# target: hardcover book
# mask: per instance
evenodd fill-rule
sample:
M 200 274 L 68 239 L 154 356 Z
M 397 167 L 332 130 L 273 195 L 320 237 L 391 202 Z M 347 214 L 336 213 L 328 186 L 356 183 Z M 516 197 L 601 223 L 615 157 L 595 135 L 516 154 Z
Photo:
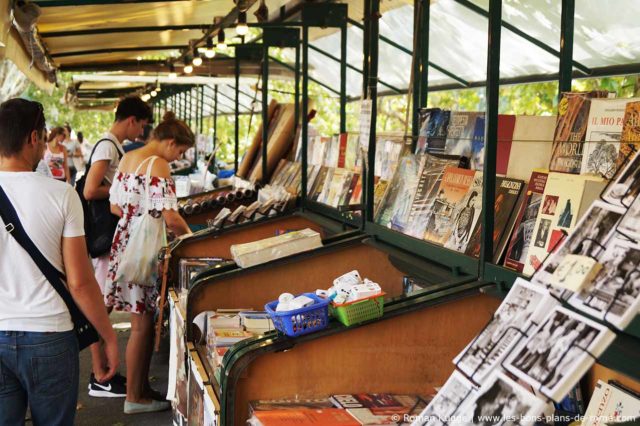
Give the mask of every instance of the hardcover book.
M 640 150 L 640 101 L 636 102 L 631 102 L 627 103 L 624 116 L 622 130 L 620 149 L 618 157 L 618 167 L 625 163 L 627 159 L 636 156 L 635 154 Z
M 509 153 L 507 170 L 505 174 L 510 177 L 523 180 L 527 180 L 534 169 L 547 169 L 551 158 L 551 151 L 556 120 L 554 116 L 533 116 L 517 115 L 513 131 L 513 138 Z
M 549 167 L 550 171 L 578 174 L 581 172 L 584 143 L 588 120 L 591 98 L 602 97 L 606 97 L 607 93 L 599 91 L 591 92 L 566 92 L 562 93 L 558 106 L 558 114 L 554 136 L 551 160 Z
M 452 111 L 450 116 L 445 147 L 445 154 L 462 156 L 470 158 L 472 153 L 472 140 L 476 124 L 477 117 L 484 117 L 484 112 L 476 112 Z
M 360 423 L 356 420 L 345 410 L 334 408 L 310 409 L 304 407 L 299 409 L 259 411 L 255 411 L 254 415 L 257 420 L 259 425 L 266 426 L 312 425 L 327 426 L 360 426 Z
M 441 183 L 428 219 L 426 231 L 424 235 L 424 239 L 439 245 L 445 244 L 451 232 L 455 217 L 453 216 L 456 205 L 464 198 L 473 183 L 475 171 L 453 167 L 447 167 L 444 172 Z
M 547 171 L 534 171 L 531 175 L 527 188 L 524 201 L 521 205 L 515 222 L 514 229 L 506 254 L 504 266 L 522 273 L 526 258 L 532 239 L 533 231 L 538 213 L 542 203 L 542 199 L 548 175 Z
M 497 177 L 496 182 L 494 210 L 493 251 L 493 262 L 497 263 L 503 254 L 515 222 L 519 204 L 523 199 L 524 181 L 509 178 Z M 476 257 L 480 257 L 481 235 L 481 224 L 477 222 L 472 236 L 467 246 L 466 254 Z
M 592 99 L 591 103 L 582 160 L 581 174 L 588 173 L 606 177 L 608 179 L 612 179 L 616 172 L 618 164 L 618 158 L 626 106 L 628 102 L 640 100 L 636 99 Z
M 570 234 L 579 219 L 591 204 L 599 195 L 606 184 L 603 179 L 595 176 L 581 176 L 562 173 L 549 173 L 543 195 L 542 202 L 533 230 L 532 241 L 530 245 L 523 271 L 524 275 L 531 275 L 540 267 L 547 257 L 558 245 L 564 238 L 565 234 Z

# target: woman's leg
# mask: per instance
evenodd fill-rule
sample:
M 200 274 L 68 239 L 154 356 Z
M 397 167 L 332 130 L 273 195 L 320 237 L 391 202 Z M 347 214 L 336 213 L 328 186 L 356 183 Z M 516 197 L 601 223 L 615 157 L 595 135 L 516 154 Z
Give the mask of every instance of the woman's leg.
M 145 403 L 150 402 L 150 398 L 145 397 L 145 389 L 148 379 L 150 356 L 147 352 L 151 352 L 153 328 L 153 315 L 148 313 L 141 314 L 131 314 L 131 333 L 128 342 L 126 352 L 127 384 L 127 395 L 126 400 L 130 402 Z

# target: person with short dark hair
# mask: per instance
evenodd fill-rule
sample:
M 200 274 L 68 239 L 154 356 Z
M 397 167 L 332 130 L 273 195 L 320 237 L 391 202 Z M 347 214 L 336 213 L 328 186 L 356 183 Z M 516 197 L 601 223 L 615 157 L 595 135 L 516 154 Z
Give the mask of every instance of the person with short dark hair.
M 152 121 L 152 108 L 138 97 L 132 96 L 121 100 L 116 108 L 115 120 L 110 129 L 95 145 L 92 157 L 87 165 L 87 172 L 83 195 L 88 200 L 100 200 L 109 198 L 109 192 L 121 158 L 124 154 L 122 143 L 125 139 L 133 140 L 142 133 L 145 125 Z M 92 373 L 89 383 L 89 395 L 96 397 L 124 397 L 126 393 L 126 379 L 118 374 L 114 379 L 107 383 L 98 382 Z M 109 252 L 93 259 L 96 279 L 103 293 L 109 265 Z M 91 348 L 93 366 L 94 372 L 101 369 L 104 362 L 104 355 L 99 344 L 93 344 Z
M 129 152 L 142 147 L 145 145 L 153 129 L 153 125 L 147 124 L 144 128 L 142 134 L 132 142 L 129 143 L 123 146 L 125 153 Z
M 0 219 L 0 269 L 2 276 L 0 289 L 0 424 L 16 425 L 23 424 L 28 404 L 34 425 L 73 425 L 77 407 L 79 364 L 78 343 L 71 316 L 63 300 L 28 253 L 12 235 L 9 225 Z M 41 104 L 23 99 L 13 99 L 0 104 L 0 184 L 29 238 L 51 265 L 66 277 L 67 288 L 75 302 L 104 340 L 105 362 L 94 372 L 99 380 L 110 380 L 118 367 L 118 349 L 116 336 L 103 307 L 102 299 L 88 257 L 84 234 L 83 210 L 79 197 L 71 186 L 34 172 L 45 151 L 45 118 Z

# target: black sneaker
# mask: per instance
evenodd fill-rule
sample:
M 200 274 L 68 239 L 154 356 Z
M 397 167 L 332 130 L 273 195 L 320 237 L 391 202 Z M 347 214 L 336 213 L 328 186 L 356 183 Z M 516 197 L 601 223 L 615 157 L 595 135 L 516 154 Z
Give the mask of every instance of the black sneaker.
M 126 380 L 122 375 L 117 374 L 109 381 L 102 383 L 97 382 L 93 373 L 91 373 L 88 390 L 89 395 L 95 397 L 109 397 L 113 398 L 126 397 Z

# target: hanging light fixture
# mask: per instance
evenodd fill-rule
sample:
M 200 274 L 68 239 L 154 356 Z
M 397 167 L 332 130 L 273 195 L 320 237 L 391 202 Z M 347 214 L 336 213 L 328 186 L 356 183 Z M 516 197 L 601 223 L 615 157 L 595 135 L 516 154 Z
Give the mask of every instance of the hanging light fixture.
M 190 74 L 193 72 L 193 68 L 191 55 L 187 54 L 184 57 L 184 63 L 185 65 L 183 69 L 184 73 L 189 74 Z
M 213 37 L 207 37 L 206 42 L 206 46 L 204 47 L 198 48 L 198 51 L 204 54 L 206 58 L 210 59 L 214 58 L 216 53 L 214 49 L 212 38 Z
M 194 51 L 194 55 L 193 59 L 191 63 L 194 66 L 201 66 L 203 62 L 203 60 L 202 58 L 196 50 L 195 48 Z
M 236 34 L 240 35 L 238 36 L 243 36 L 247 34 L 249 29 L 247 25 L 247 21 L 246 12 L 239 12 L 238 17 L 237 24 L 235 28 Z
M 175 67 L 173 63 L 171 63 L 169 67 L 169 73 L 168 77 L 171 79 L 173 79 L 177 78 L 177 74 L 175 70 Z
M 227 47 L 225 40 L 225 34 L 224 30 L 221 29 L 218 33 L 217 49 L 221 50 L 225 50 Z

